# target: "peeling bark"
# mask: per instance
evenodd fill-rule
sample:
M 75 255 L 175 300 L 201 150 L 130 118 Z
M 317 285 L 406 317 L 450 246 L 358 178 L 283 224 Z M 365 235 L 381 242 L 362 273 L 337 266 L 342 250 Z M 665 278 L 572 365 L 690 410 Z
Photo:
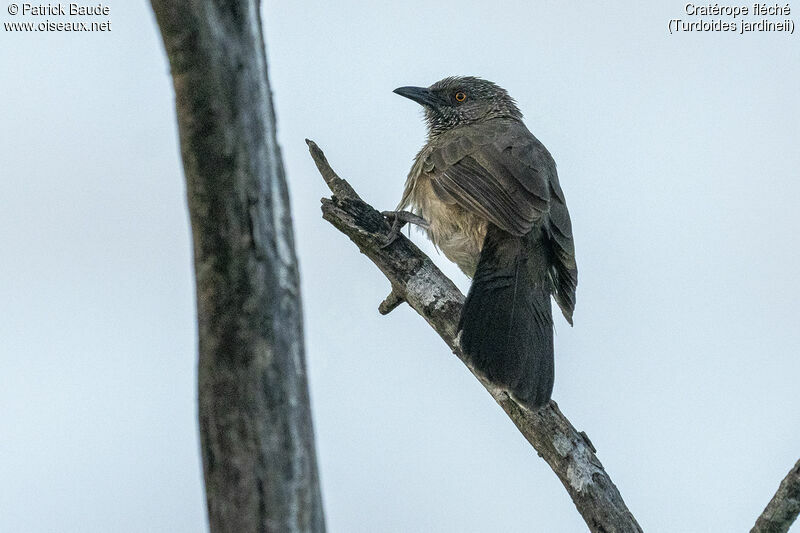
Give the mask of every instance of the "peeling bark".
M 275 130 L 275 118 L 267 74 L 258 0 L 151 0 L 171 67 L 193 238 L 199 339 L 198 392 L 201 443 L 210 530 L 214 532 L 321 532 L 325 530 L 306 377 L 301 304 L 287 188 Z
M 464 297 L 457 288 L 416 245 L 402 235 L 389 246 L 383 247 L 391 230 L 383 215 L 360 199 L 351 186 L 331 169 L 321 150 L 311 141 L 307 141 L 314 161 L 333 194 L 332 198 L 322 198 L 322 217 L 350 238 L 357 246 L 383 273 L 391 283 L 392 292 L 380 307 L 382 312 L 391 310 L 404 300 L 424 318 L 459 358 L 467 364 L 459 347 L 457 325 Z M 515 403 L 505 392 L 475 375 L 511 419 L 522 434 L 558 476 L 591 531 L 599 533 L 626 533 L 642 531 L 597 457 L 594 448 L 585 433 L 576 430 L 553 402 L 539 411 L 531 411 Z

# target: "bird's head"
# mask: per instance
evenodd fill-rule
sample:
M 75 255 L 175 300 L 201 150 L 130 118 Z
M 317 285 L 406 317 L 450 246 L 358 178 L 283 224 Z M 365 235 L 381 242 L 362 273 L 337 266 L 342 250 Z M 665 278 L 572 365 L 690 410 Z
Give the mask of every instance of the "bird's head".
M 502 117 L 522 118 L 522 115 L 515 102 L 506 91 L 494 83 L 477 77 L 447 77 L 426 88 L 409 86 L 397 88 L 393 92 L 421 104 L 424 108 L 429 135 L 435 136 L 451 129 L 493 118 Z

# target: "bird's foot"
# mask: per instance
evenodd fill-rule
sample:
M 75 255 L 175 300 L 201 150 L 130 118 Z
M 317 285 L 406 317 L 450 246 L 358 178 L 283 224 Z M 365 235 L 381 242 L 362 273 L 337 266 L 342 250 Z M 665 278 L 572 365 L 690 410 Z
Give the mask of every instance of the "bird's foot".
M 386 241 L 382 246 L 382 249 L 390 245 L 399 237 L 401 228 L 407 223 L 413 224 L 426 229 L 429 227 L 429 223 L 421 217 L 408 211 L 383 211 L 382 213 L 387 219 L 391 220 L 391 229 Z

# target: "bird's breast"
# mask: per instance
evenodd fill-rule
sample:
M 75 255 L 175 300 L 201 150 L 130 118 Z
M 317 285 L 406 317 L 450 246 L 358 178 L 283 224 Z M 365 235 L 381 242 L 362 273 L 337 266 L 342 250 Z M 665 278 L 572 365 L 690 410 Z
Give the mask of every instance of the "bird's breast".
M 442 251 L 447 258 L 457 264 L 467 276 L 472 277 L 475 273 L 486 233 L 487 225 L 486 221 L 455 204 L 449 204 L 441 201 L 434 191 L 429 179 L 423 175 L 417 178 L 411 196 L 412 208 L 429 223 L 428 235 L 434 245 Z

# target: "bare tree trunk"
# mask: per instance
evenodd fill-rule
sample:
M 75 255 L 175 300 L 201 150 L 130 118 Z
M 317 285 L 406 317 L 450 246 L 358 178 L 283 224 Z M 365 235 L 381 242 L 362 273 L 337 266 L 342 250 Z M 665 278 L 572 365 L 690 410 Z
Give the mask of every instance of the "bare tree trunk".
M 275 129 L 275 118 L 268 79 L 258 0 L 150 0 L 161 31 L 172 73 L 193 238 L 199 334 L 199 412 L 202 454 L 211 532 L 318 532 L 325 531 L 305 369 L 301 304 L 287 189 Z

